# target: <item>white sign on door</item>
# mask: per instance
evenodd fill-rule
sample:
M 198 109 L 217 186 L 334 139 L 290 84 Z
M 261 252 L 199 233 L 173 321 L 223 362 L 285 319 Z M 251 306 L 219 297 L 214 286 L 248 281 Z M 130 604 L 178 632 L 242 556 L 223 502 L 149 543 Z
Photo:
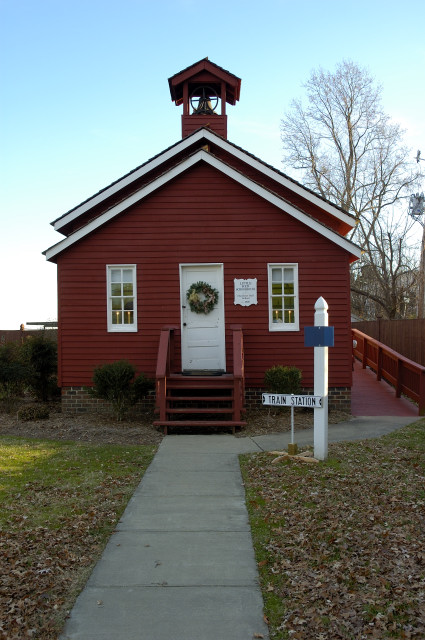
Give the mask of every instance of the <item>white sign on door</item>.
M 257 304 L 257 279 L 238 279 L 234 278 L 234 305 L 249 306 L 253 304 Z

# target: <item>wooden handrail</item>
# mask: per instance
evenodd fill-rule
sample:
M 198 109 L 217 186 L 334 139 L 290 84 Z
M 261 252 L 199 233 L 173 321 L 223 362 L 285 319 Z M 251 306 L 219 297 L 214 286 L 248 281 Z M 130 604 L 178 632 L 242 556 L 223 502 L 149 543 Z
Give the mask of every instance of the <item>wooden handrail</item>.
M 167 374 L 167 370 L 169 349 L 170 335 L 170 330 L 163 328 L 161 331 L 159 344 L 158 351 L 156 371 L 156 378 L 164 378 Z
M 418 404 L 418 415 L 425 415 L 425 368 L 390 348 L 373 338 L 356 329 L 352 329 L 353 342 L 353 355 L 362 362 L 362 368 L 369 367 L 376 372 L 377 380 L 384 379 L 394 386 L 396 397 L 400 397 L 402 393 Z
M 244 378 L 244 361 L 243 340 L 243 336 L 242 327 L 238 326 L 231 326 L 232 331 L 233 335 L 233 373 L 235 378 Z
M 159 417 L 160 421 L 166 421 L 167 417 L 166 397 L 167 393 L 167 379 L 174 370 L 174 336 L 178 327 L 163 327 L 161 330 L 158 349 L 156 372 L 156 408 L 159 413 Z M 244 359 L 243 336 L 242 327 L 235 325 L 230 327 L 232 331 L 233 339 L 233 421 L 240 422 L 244 403 Z
M 171 326 L 166 326 L 161 329 L 158 351 L 156 371 L 156 406 L 159 411 L 161 420 L 165 420 L 166 416 L 166 393 L 167 377 L 171 372 L 174 362 L 174 334 L 177 327 Z
M 234 380 L 233 403 L 233 420 L 238 422 L 241 418 L 241 412 L 243 408 L 244 398 L 244 360 L 243 337 L 242 327 L 236 325 L 232 325 L 231 328 L 233 335 L 233 372 Z

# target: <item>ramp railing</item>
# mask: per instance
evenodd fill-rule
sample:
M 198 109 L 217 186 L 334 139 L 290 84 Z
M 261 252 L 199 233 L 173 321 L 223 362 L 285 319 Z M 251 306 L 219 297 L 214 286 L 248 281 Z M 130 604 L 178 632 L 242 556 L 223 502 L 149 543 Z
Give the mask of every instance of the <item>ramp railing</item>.
M 396 398 L 403 394 L 418 404 L 418 415 L 425 415 L 425 368 L 395 351 L 373 338 L 356 329 L 352 329 L 353 343 L 353 355 L 361 361 L 363 368 L 369 367 L 375 372 L 378 380 L 384 379 L 394 387 Z

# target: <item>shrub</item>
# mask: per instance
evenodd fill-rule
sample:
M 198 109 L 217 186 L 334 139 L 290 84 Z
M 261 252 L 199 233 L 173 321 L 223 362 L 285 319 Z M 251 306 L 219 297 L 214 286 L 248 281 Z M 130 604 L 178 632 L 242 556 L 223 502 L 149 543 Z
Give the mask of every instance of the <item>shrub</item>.
M 287 394 L 300 394 L 302 374 L 301 370 L 294 366 L 290 366 L 276 365 L 266 371 L 264 377 L 264 381 L 267 391 L 272 393 Z
M 43 402 L 47 402 L 49 398 L 56 394 L 57 390 L 57 386 L 55 377 L 57 370 L 57 344 L 52 340 L 42 335 L 29 338 L 22 347 L 24 356 L 31 371 L 31 375 L 29 383 L 37 398 Z
M 26 386 L 29 382 L 30 378 L 30 371 L 28 366 L 22 360 L 21 348 L 19 344 L 13 343 L 8 343 L 0 347 L 0 399 L 2 408 L 7 412 L 13 411 L 15 407 L 19 397 L 23 395 Z
M 40 420 L 49 418 L 49 409 L 47 406 L 39 405 L 33 405 L 22 408 L 17 413 L 18 419 L 23 421 Z
M 122 360 L 96 367 L 93 376 L 93 387 L 89 388 L 88 392 L 94 397 L 105 400 L 111 403 L 112 410 L 118 420 L 121 421 L 130 407 L 143 397 L 152 386 L 152 382 L 142 373 L 136 377 L 136 368 L 126 360 Z

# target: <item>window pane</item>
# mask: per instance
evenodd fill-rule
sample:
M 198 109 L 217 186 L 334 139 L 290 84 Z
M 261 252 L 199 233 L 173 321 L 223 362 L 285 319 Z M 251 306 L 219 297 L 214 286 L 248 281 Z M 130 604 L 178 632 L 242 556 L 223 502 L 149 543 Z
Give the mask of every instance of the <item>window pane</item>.
M 284 314 L 285 318 L 285 323 L 287 323 L 291 324 L 295 322 L 295 315 L 293 310 L 285 310 Z
M 121 282 L 121 269 L 112 269 L 111 272 L 111 282 Z
M 284 299 L 284 303 L 285 309 L 294 309 L 294 298 L 292 297 L 285 297 Z
M 123 295 L 128 296 L 132 296 L 133 294 L 133 284 L 129 283 L 124 283 L 123 286 Z
M 283 321 L 283 314 L 282 310 L 273 310 L 272 315 L 273 323 L 282 323 Z
M 282 298 L 278 297 L 280 298 L 272 298 L 272 308 L 275 309 L 282 309 Z
M 113 311 L 112 314 L 112 324 L 122 324 L 122 312 L 120 311 Z
M 133 324 L 133 311 L 125 311 L 124 314 L 124 324 Z
M 285 283 L 284 288 L 284 293 L 287 294 L 294 294 L 294 285 L 293 283 L 287 284 L 289 283 Z
M 121 284 L 111 284 L 111 295 L 114 296 L 120 296 L 121 294 Z
M 272 294 L 275 295 L 282 295 L 282 285 L 281 283 L 275 284 L 277 283 L 272 283 Z
M 278 282 L 282 282 L 282 269 L 280 268 L 272 268 L 272 281 L 273 283 Z
M 129 269 L 124 269 L 123 272 L 123 282 L 126 283 L 133 283 L 133 270 Z
M 127 310 L 133 310 L 133 298 L 124 298 L 124 309 Z
M 115 310 L 121 310 L 121 298 L 112 298 L 112 309 Z
M 284 282 L 286 283 L 290 283 L 294 281 L 294 269 L 292 268 L 285 268 L 284 271 Z

